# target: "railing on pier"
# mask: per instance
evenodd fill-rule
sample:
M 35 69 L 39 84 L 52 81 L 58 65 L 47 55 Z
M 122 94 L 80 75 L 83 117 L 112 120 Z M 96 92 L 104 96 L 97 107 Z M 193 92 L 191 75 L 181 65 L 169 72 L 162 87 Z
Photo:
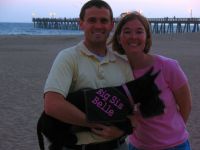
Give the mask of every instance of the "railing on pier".
M 200 32 L 200 18 L 171 18 L 165 17 L 167 18 L 148 18 L 151 27 L 152 33 L 160 34 L 171 33 L 175 33 L 194 32 Z M 57 29 L 70 30 L 80 30 L 79 27 L 79 19 L 77 18 L 68 18 L 70 19 L 64 18 L 34 18 L 32 19 L 35 28 Z M 115 25 L 116 24 L 117 24 L 120 18 L 114 18 Z
M 71 30 L 79 30 L 79 23 L 78 25 L 79 19 L 77 18 L 68 18 L 70 19 L 65 18 L 61 19 L 63 18 L 33 18 L 32 20 L 34 24 L 34 27 L 37 28 L 55 29 Z
M 199 32 L 200 30 L 200 18 L 169 18 L 165 17 L 167 18 L 150 18 L 148 19 L 150 23 L 151 27 L 153 33 L 176 33 L 193 32 Z

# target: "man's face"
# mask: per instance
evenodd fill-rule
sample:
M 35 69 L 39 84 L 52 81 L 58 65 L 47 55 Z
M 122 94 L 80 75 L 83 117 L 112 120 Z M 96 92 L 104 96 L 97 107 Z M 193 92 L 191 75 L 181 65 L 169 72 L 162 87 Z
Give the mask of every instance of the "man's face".
M 110 11 L 104 7 L 100 8 L 94 7 L 92 7 L 87 9 L 86 8 L 85 13 L 84 20 L 80 20 L 80 28 L 84 31 L 85 35 L 85 43 L 90 45 L 91 44 L 105 44 L 111 30 L 112 30 L 113 26 L 113 22 L 111 19 Z

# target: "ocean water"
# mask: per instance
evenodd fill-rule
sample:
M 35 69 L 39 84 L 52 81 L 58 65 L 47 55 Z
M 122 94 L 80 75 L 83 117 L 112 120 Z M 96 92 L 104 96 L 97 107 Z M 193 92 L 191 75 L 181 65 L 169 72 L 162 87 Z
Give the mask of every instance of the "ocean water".
M 79 35 L 83 34 L 82 31 L 68 30 L 64 30 L 48 29 L 34 28 L 33 24 L 31 23 L 0 23 L 0 35 Z

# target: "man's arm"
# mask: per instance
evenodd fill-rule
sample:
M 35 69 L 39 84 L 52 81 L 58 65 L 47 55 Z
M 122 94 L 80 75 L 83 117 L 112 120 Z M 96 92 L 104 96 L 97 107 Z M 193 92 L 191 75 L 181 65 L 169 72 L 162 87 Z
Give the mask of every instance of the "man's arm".
M 124 133 L 125 132 L 116 127 L 112 126 L 107 126 L 99 124 L 91 123 L 87 122 L 86 117 L 86 115 L 76 107 L 74 105 L 67 101 L 65 99 L 61 94 L 54 92 L 47 92 L 46 94 L 45 92 L 44 102 L 45 102 L 44 106 L 45 112 L 46 114 L 64 122 L 76 125 L 88 127 L 93 129 L 93 132 L 103 137 L 104 138 L 111 139 L 119 137 L 123 135 Z
M 87 123 L 86 119 L 86 115 L 75 106 L 69 102 L 65 100 L 64 96 L 58 93 L 54 92 L 46 92 L 44 98 L 44 109 L 46 114 L 64 122 L 76 125 L 84 126 L 89 127 L 91 127 L 91 124 Z

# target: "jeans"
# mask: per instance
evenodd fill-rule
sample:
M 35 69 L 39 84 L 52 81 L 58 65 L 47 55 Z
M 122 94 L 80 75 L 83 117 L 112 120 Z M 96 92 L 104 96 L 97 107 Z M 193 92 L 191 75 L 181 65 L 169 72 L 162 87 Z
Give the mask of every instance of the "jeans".
M 191 150 L 190 145 L 188 140 L 185 141 L 185 142 L 181 144 L 167 149 L 162 149 L 165 150 Z M 139 149 L 135 147 L 131 144 L 127 145 L 129 146 L 129 150 L 141 150 L 143 149 Z
M 126 142 L 124 143 L 117 148 L 113 150 L 128 150 L 128 146 Z M 73 149 L 67 148 L 63 148 L 63 150 L 75 150 Z

